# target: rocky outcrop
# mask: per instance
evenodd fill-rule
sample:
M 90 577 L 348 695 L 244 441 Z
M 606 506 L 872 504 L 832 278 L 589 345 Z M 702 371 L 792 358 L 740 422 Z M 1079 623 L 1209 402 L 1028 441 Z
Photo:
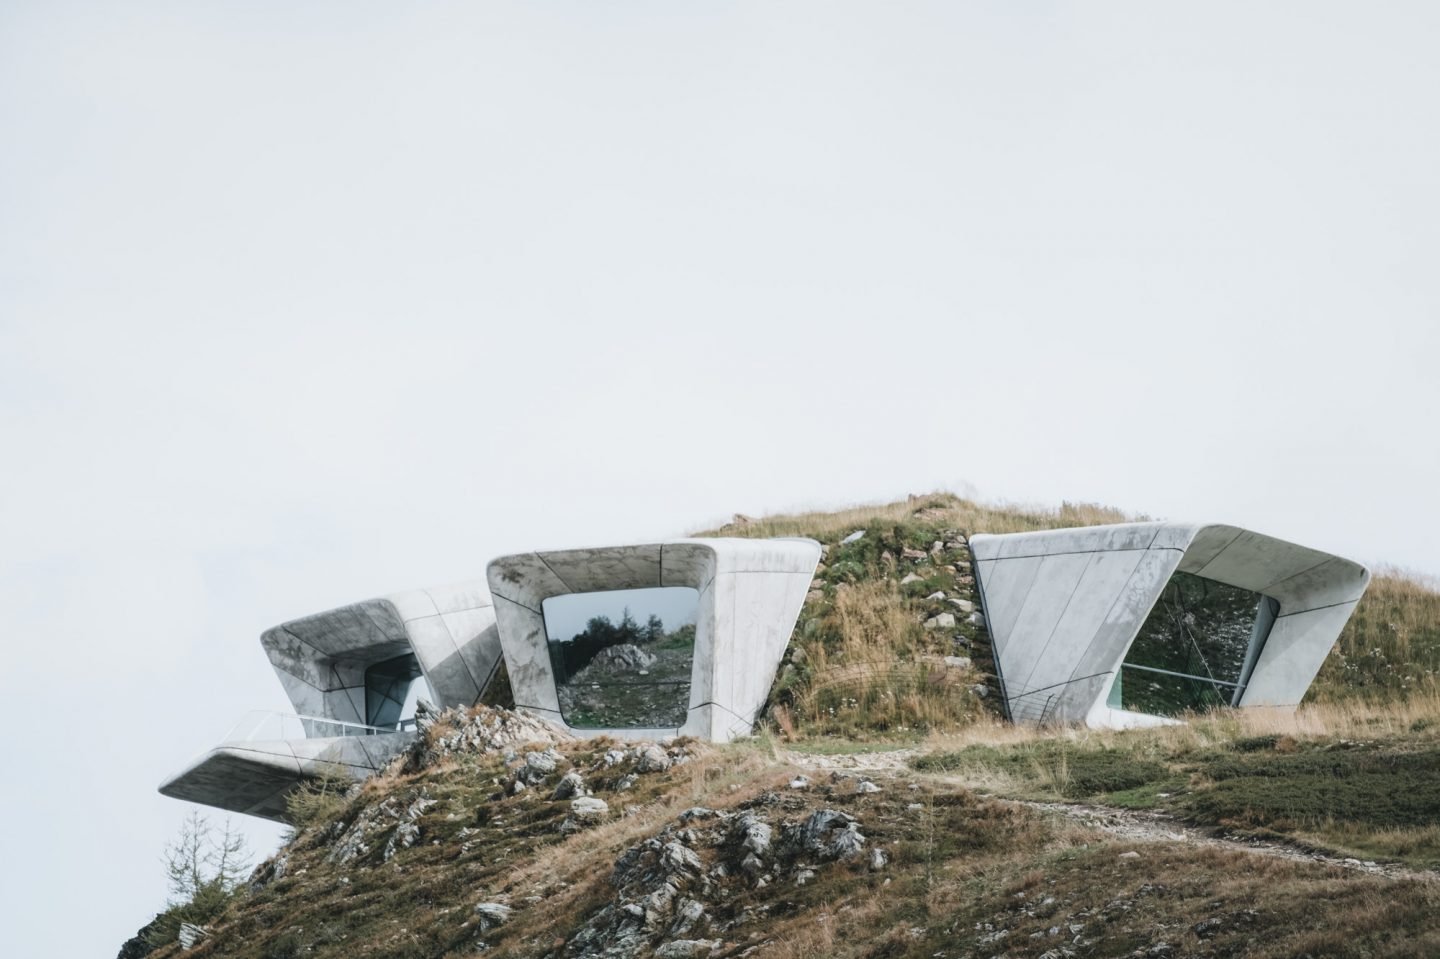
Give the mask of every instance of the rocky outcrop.
M 616 862 L 610 881 L 615 893 L 566 943 L 560 955 L 626 959 L 648 955 L 683 957 L 712 955 L 735 930 L 760 917 L 754 908 L 738 909 L 734 900 L 743 892 L 778 883 L 803 884 L 815 878 L 818 870 L 853 861 L 861 868 L 884 869 L 888 855 L 865 857 L 866 840 L 858 820 L 843 811 L 825 808 L 791 818 L 786 811 L 795 804 L 770 793 L 729 812 L 694 806 L 654 834 L 627 849 Z

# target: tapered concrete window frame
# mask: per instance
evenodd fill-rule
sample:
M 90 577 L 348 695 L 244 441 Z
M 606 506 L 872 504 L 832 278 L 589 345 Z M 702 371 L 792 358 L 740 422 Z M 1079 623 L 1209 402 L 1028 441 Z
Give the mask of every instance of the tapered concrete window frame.
M 1226 524 L 1136 523 L 1004 535 L 975 534 L 970 540 L 980 595 L 1008 713 L 1018 722 L 1083 723 L 1093 728 L 1123 728 L 1171 723 L 1172 719 L 1115 708 L 1106 702 L 1115 678 L 1140 629 L 1174 572 L 1180 571 L 1262 594 L 1279 607 L 1248 674 L 1238 707 L 1292 709 L 1299 704 L 1366 589 L 1371 573 L 1355 561 Z
M 286 795 L 299 783 L 317 776 L 340 773 L 362 780 L 381 768 L 414 741 L 414 732 L 367 727 L 366 669 L 397 657 L 413 654 L 438 706 L 472 706 L 479 702 L 498 671 L 501 655 L 493 605 L 484 579 L 401 592 L 292 620 L 264 631 L 260 642 L 296 712 L 287 728 L 300 735 L 226 740 L 162 783 L 158 791 L 167 796 L 270 819 L 284 819 Z M 344 728 L 345 735 L 325 735 Z
M 642 740 L 682 734 L 721 743 L 750 732 L 765 701 L 795 625 L 821 555 L 821 546 L 811 539 L 675 539 L 660 543 L 513 554 L 492 560 L 486 570 L 515 707 L 581 737 L 603 735 Z M 698 592 L 695 646 L 686 719 L 678 728 L 571 728 L 562 714 L 549 651 L 543 611 L 544 600 L 558 595 L 673 586 L 694 587 Z

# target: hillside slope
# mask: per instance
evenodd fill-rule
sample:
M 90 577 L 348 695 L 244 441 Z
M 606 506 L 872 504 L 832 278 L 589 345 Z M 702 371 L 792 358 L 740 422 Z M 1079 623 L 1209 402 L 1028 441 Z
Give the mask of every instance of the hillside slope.
M 169 944 L 151 955 L 269 959 L 304 956 L 710 957 L 1211 956 L 1430 956 L 1440 947 L 1440 703 L 1428 678 L 1440 652 L 1440 597 L 1418 582 L 1382 575 L 1343 638 L 1311 705 L 1292 718 L 1216 714 L 1177 729 L 1111 734 L 1016 729 L 999 721 L 984 629 L 968 615 L 974 601 L 967 535 L 1123 520 L 1114 510 L 1068 506 L 1054 512 L 996 509 L 941 495 L 861 510 L 733 522 L 724 535 L 810 535 L 828 548 L 776 685 L 767 724 L 754 739 L 720 748 L 684 741 L 649 746 L 565 739 L 538 722 L 492 706 L 428 716 L 417 750 L 358 788 L 322 783 L 293 797 L 294 835 L 209 924 L 209 935 L 189 951 Z M 1405 668 L 1375 665 L 1405 649 Z

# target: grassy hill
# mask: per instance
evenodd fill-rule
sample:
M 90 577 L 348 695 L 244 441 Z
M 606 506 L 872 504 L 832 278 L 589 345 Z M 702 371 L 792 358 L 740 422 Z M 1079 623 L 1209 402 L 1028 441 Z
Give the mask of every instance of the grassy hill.
M 650 746 L 562 739 L 540 723 L 490 706 L 431 717 L 417 751 L 356 789 L 323 782 L 292 797 L 293 838 L 209 920 L 210 936 L 188 951 L 168 944 L 151 955 L 275 959 L 303 956 L 705 957 L 1220 956 L 1436 956 L 1440 943 L 1440 701 L 1433 674 L 1440 657 L 1440 596 L 1428 584 L 1391 571 L 1378 576 L 1303 707 L 1293 717 L 1233 712 L 1194 717 L 1187 726 L 1120 733 L 1016 728 L 1000 720 L 986 634 L 966 611 L 975 601 L 967 535 L 1125 521 L 1116 510 L 1070 504 L 1053 511 L 1004 509 L 937 494 L 872 508 L 736 521 L 712 534 L 812 536 L 828 547 L 756 738 L 721 748 L 685 741 Z

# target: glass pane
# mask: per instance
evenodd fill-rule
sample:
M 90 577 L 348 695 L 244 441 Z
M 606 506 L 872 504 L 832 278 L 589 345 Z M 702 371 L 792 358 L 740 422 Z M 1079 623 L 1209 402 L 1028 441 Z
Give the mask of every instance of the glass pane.
M 699 592 L 687 586 L 565 594 L 543 600 L 542 609 L 562 715 L 568 725 L 578 728 L 674 728 L 683 725 L 688 708 Z
M 417 659 L 412 653 L 370 665 L 365 671 L 366 721 L 368 725 L 393 729 L 400 722 L 413 681 L 421 675 Z
M 1178 571 L 1171 579 L 1138 634 L 1113 685 L 1109 701 L 1112 706 L 1146 714 L 1166 715 L 1230 704 L 1242 682 L 1252 647 L 1257 653 L 1271 622 L 1271 616 L 1258 617 L 1264 603 L 1273 603 L 1260 594 Z

